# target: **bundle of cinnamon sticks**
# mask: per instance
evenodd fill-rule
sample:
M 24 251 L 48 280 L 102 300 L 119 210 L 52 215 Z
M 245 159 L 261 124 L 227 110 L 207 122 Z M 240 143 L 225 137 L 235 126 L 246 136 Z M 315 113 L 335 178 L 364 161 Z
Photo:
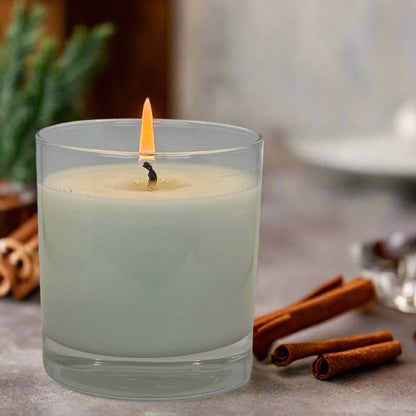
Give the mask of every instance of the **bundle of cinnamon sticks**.
M 255 318 L 253 332 L 253 353 L 260 360 L 266 358 L 273 343 L 278 339 L 346 312 L 363 306 L 375 300 L 375 290 L 371 280 L 359 277 L 344 284 L 342 276 L 338 276 L 326 282 L 298 301 L 286 307 Z M 336 375 L 354 368 L 378 364 L 392 360 L 401 354 L 401 343 L 393 339 L 391 332 L 386 331 L 312 342 L 283 344 L 275 348 L 271 356 L 271 362 L 278 366 L 285 366 L 298 359 L 313 355 L 319 355 L 312 365 L 312 372 L 316 378 L 323 380 L 329 379 Z
M 384 330 L 376 332 L 317 341 L 282 344 L 276 347 L 272 354 L 271 361 L 277 366 L 286 366 L 299 359 L 311 356 L 318 355 L 311 365 L 312 373 L 317 379 L 324 380 L 328 380 L 336 375 L 358 368 L 371 366 L 391 361 L 401 354 L 402 351 L 400 342 L 393 339 L 393 334 L 389 331 Z
M 0 239 L 0 297 L 4 297 L 11 293 L 16 299 L 21 300 L 27 296 L 34 290 L 39 287 L 39 266 L 38 243 L 38 221 L 37 214 L 35 214 L 21 225 L 8 236 Z

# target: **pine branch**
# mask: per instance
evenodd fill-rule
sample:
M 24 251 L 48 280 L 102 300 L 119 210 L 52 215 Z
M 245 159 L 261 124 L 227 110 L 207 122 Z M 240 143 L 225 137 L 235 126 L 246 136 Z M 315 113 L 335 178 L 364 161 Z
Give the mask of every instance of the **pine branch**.
M 64 77 L 66 86 L 72 90 L 83 90 L 89 85 L 103 65 L 103 48 L 106 42 L 113 32 L 112 26 L 108 24 L 103 24 L 92 29 L 88 32 L 84 27 L 77 27 L 68 41 L 66 49 L 58 61 L 57 67 Z
M 12 22 L 0 47 L 0 177 L 7 177 L 22 180 L 33 180 L 35 176 L 35 132 L 48 125 L 70 120 L 80 109 L 81 98 L 102 68 L 104 61 L 104 47 L 114 30 L 111 24 L 104 24 L 89 31 L 84 28 L 77 28 L 69 39 L 62 55 L 58 59 L 56 43 L 50 39 L 40 41 L 44 11 L 40 6 L 24 8 L 22 1 L 18 1 Z
M 103 24 L 92 29 L 88 32 L 84 27 L 77 27 L 68 41 L 67 46 L 64 52 L 57 62 L 56 68 L 59 86 L 64 99 L 60 111 L 56 114 L 57 118 L 63 121 L 68 118 L 73 111 L 72 109 L 77 107 L 74 97 L 81 97 L 103 67 L 104 61 L 104 48 L 107 41 L 114 31 L 112 25 L 108 24 Z
M 35 152 L 35 145 L 34 136 L 39 129 L 54 122 L 53 115 L 58 104 L 52 97 L 57 95 L 54 89 L 54 79 L 53 68 L 57 53 L 57 49 L 56 42 L 52 39 L 48 39 L 42 43 L 34 59 L 33 68 L 31 72 L 26 86 L 23 92 L 23 101 L 27 104 L 28 112 L 27 116 L 20 125 L 20 133 L 15 135 L 15 151 L 9 156 L 12 163 L 11 175 L 16 179 L 22 180 L 26 176 L 24 167 L 27 166 L 27 171 L 34 172 Z
M 0 86 L 0 108 L 7 111 L 11 106 L 7 104 L 12 101 L 14 92 L 19 89 L 24 81 L 24 76 L 26 60 L 30 54 L 32 54 L 42 32 L 40 24 L 44 16 L 44 10 L 38 6 L 33 7 L 30 11 L 24 8 L 23 3 L 19 1 L 16 8 L 15 16 L 9 28 L 6 33 L 5 40 L 1 49 L 1 62 L 0 71 L 1 75 Z
M 20 91 L 21 86 L 24 82 L 25 64 L 28 57 L 33 51 L 41 33 L 40 23 L 44 13 L 39 7 L 34 7 L 30 13 L 23 7 L 23 3 L 20 0 L 17 4 L 14 18 L 7 31 L 5 36 L 5 40 L 0 47 L 0 175 L 3 176 L 10 170 L 15 160 L 13 156 L 15 154 L 18 143 L 10 138 L 18 137 L 21 129 L 21 124 L 27 117 L 28 109 L 23 106 Z

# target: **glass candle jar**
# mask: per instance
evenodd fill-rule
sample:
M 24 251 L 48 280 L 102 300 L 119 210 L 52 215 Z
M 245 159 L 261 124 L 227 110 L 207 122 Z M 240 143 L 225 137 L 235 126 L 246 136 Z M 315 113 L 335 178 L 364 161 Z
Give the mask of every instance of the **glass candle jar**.
M 44 367 L 51 377 L 74 390 L 97 395 L 117 398 L 150 400 L 204 397 L 234 389 L 245 384 L 250 377 L 252 362 L 252 327 L 254 315 L 254 293 L 258 247 L 263 141 L 259 134 L 243 128 L 212 123 L 166 120 L 154 120 L 156 153 L 147 159 L 157 176 L 157 182 L 151 182 L 137 151 L 141 120 L 117 119 L 73 122 L 48 127 L 37 133 L 39 239 Z

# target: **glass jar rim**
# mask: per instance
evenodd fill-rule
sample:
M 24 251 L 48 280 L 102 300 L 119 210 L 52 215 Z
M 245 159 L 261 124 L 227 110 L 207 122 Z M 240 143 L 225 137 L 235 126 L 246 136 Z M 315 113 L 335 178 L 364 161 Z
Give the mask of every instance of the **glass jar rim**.
M 163 119 L 153 119 L 154 127 L 163 126 L 171 126 L 175 127 L 186 126 L 191 127 L 200 126 L 204 126 L 243 133 L 247 136 L 253 137 L 249 142 L 241 145 L 205 150 L 179 151 L 157 151 L 153 153 L 140 153 L 138 151 L 109 150 L 97 148 L 90 148 L 76 145 L 60 144 L 46 138 L 44 135 L 60 127 L 67 127 L 92 124 L 107 123 L 120 123 L 120 127 L 125 123 L 136 122 L 142 120 L 135 118 L 111 118 L 107 119 L 94 119 L 73 121 L 55 124 L 41 129 L 36 133 L 36 140 L 38 144 L 83 153 L 90 153 L 116 157 L 136 158 L 140 156 L 169 157 L 199 156 L 239 151 L 246 150 L 263 142 L 263 138 L 261 134 L 256 131 L 242 127 L 228 124 L 193 120 Z M 139 131 L 137 137 L 137 145 L 139 145 Z

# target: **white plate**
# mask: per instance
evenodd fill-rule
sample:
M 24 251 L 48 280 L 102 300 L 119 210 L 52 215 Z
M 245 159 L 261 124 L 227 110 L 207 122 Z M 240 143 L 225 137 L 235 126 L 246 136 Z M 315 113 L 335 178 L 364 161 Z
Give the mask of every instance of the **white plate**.
M 407 142 L 391 134 L 383 134 L 371 136 L 342 136 L 292 136 L 288 141 L 288 146 L 294 155 L 311 164 L 318 166 L 343 172 L 359 174 L 393 177 L 407 179 L 416 179 L 416 143 Z

